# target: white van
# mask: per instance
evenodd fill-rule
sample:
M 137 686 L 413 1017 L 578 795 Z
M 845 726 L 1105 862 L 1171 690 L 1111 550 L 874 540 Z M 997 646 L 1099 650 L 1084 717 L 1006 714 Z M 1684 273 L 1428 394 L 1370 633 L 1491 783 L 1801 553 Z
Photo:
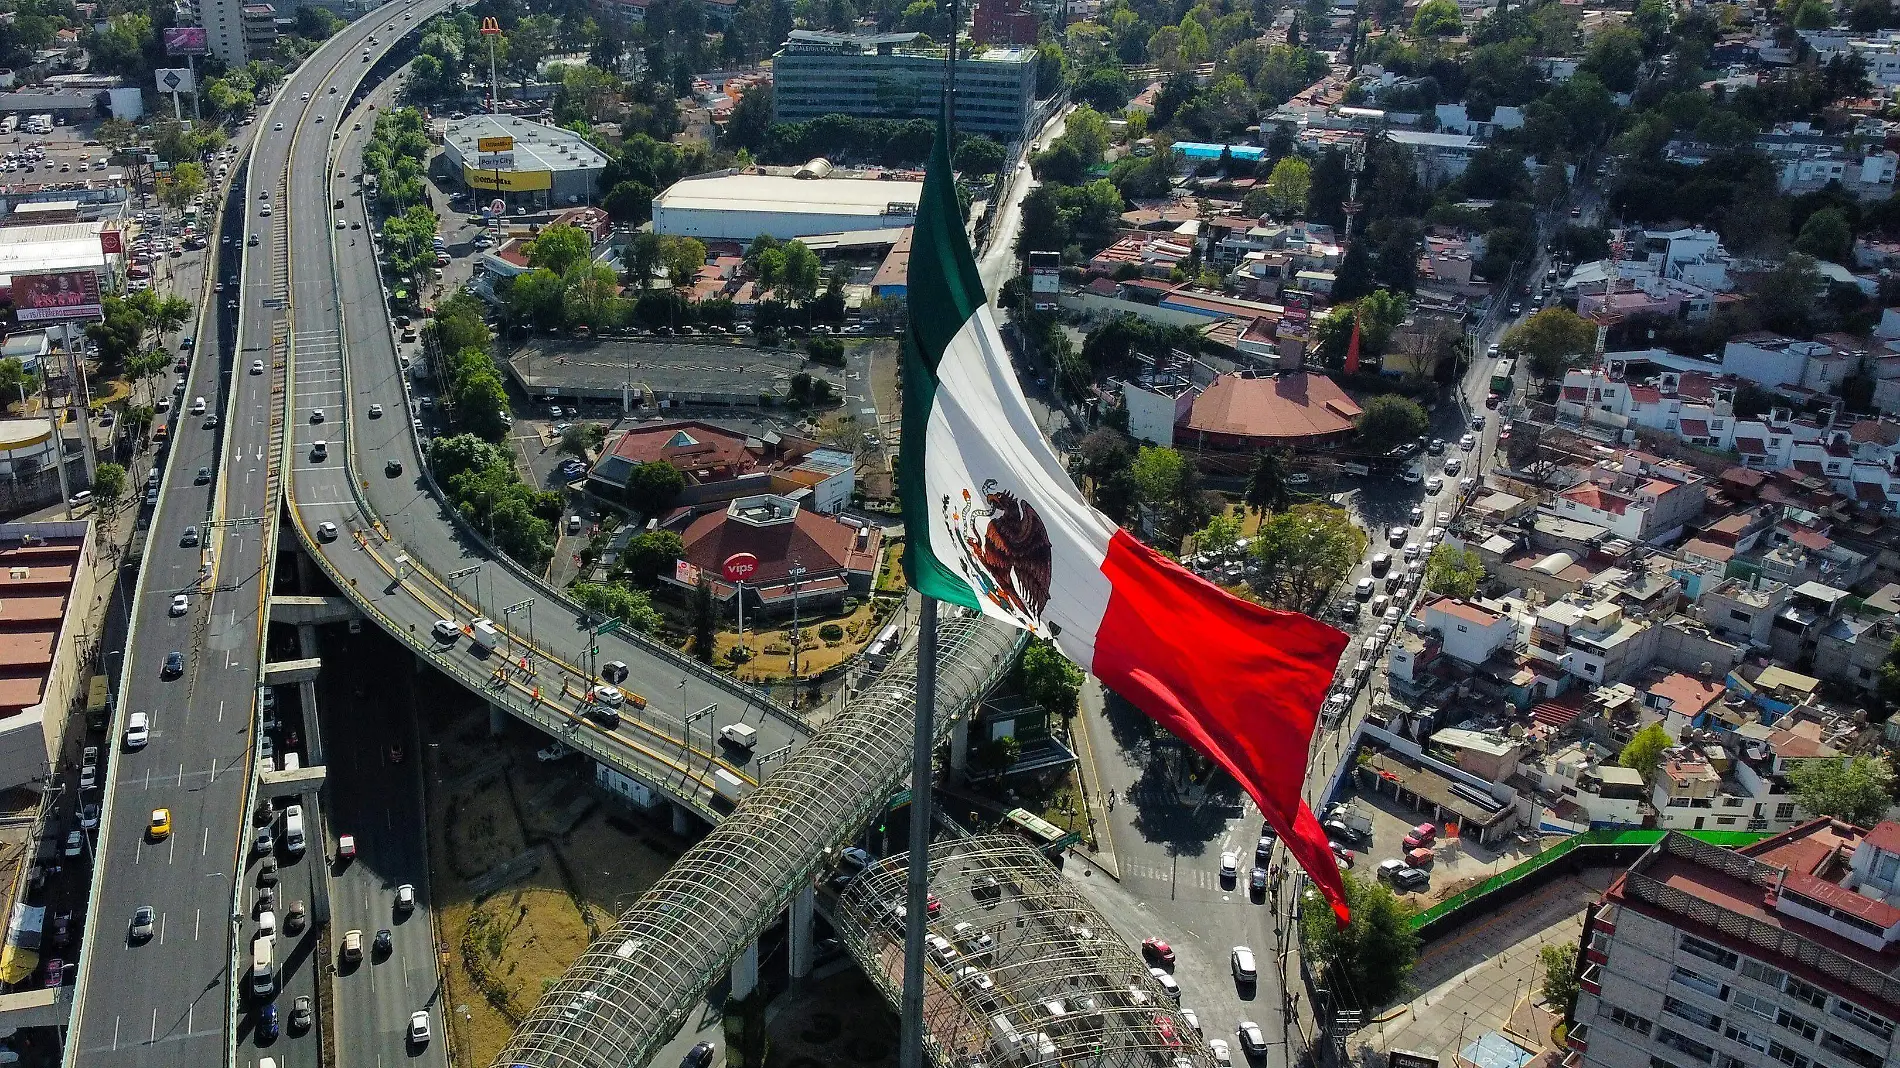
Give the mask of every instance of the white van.
M 284 825 L 284 841 L 286 849 L 293 855 L 301 854 L 305 847 L 305 829 L 303 808 L 299 805 L 291 805 L 285 810 Z
M 480 654 L 485 655 L 498 647 L 501 639 L 499 633 L 488 618 L 477 618 L 472 624 L 470 630 L 471 642 Z
M 757 730 L 749 725 L 741 723 L 724 725 L 721 729 L 721 737 L 723 741 L 734 746 L 748 750 L 754 749 L 757 739 Z
M 275 990 L 276 980 L 273 957 L 274 949 L 274 938 L 270 936 L 260 936 L 253 941 L 253 960 L 251 978 L 253 993 L 260 998 L 268 998 Z
M 94 495 L 92 490 L 81 490 L 69 497 L 69 508 L 76 509 L 92 504 Z

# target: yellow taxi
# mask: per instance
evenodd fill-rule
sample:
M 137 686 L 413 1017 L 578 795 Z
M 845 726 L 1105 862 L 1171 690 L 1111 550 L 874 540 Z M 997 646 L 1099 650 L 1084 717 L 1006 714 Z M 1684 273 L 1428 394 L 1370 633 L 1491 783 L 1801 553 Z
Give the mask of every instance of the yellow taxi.
M 168 838 L 172 832 L 172 818 L 169 808 L 157 808 L 152 811 L 148 827 L 148 837 L 155 842 Z

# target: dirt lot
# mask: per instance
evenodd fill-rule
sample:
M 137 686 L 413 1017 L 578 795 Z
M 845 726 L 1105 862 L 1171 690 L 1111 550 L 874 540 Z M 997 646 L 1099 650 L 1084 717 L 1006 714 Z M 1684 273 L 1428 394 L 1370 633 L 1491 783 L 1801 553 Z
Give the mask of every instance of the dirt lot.
M 431 877 L 441 941 L 447 947 L 448 1004 L 468 1009 L 449 1017 L 450 1038 L 459 1064 L 490 1064 L 520 1019 L 539 998 L 544 982 L 559 976 L 615 913 L 651 885 L 684 847 L 662 829 L 594 797 L 581 780 L 588 766 L 573 758 L 552 764 L 539 762 L 532 751 L 541 742 L 526 735 L 489 741 L 485 716 L 436 714 L 424 726 L 436 758 L 430 782 Z

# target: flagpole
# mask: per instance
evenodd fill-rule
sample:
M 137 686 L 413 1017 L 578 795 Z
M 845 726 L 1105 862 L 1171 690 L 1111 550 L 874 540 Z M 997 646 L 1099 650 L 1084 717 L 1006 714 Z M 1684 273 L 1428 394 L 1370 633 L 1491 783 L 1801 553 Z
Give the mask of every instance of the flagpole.
M 937 600 L 925 595 L 920 604 L 912 757 L 906 928 L 899 1068 L 926 1068 L 924 1010 L 924 966 L 929 874 L 928 849 L 931 835 L 935 697 L 937 666 Z M 949 0 L 949 36 L 943 93 L 945 156 L 954 157 L 956 47 L 960 23 L 959 0 Z M 927 531 L 910 531 L 912 537 L 927 537 Z

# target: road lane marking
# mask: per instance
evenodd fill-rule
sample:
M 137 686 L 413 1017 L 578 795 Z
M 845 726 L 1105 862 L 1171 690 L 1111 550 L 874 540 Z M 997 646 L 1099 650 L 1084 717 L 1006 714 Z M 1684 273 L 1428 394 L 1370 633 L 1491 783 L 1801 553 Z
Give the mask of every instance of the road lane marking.
M 168 917 L 168 913 L 161 913 L 159 919 L 159 928 L 158 943 L 161 947 L 165 943 L 166 925 L 166 921 Z
M 167 863 L 172 864 L 175 858 L 175 847 L 177 838 L 175 835 L 168 838 L 169 845 L 168 850 Z
M 121 1020 L 121 1016 L 115 1015 L 113 1038 L 111 1048 L 115 1052 L 119 1047 L 119 1036 Z
M 201 841 L 201 856 L 208 856 L 208 838 L 209 828 L 207 825 L 203 830 Z
M 194 922 L 194 941 L 199 940 L 202 915 L 202 908 L 195 909 Z

